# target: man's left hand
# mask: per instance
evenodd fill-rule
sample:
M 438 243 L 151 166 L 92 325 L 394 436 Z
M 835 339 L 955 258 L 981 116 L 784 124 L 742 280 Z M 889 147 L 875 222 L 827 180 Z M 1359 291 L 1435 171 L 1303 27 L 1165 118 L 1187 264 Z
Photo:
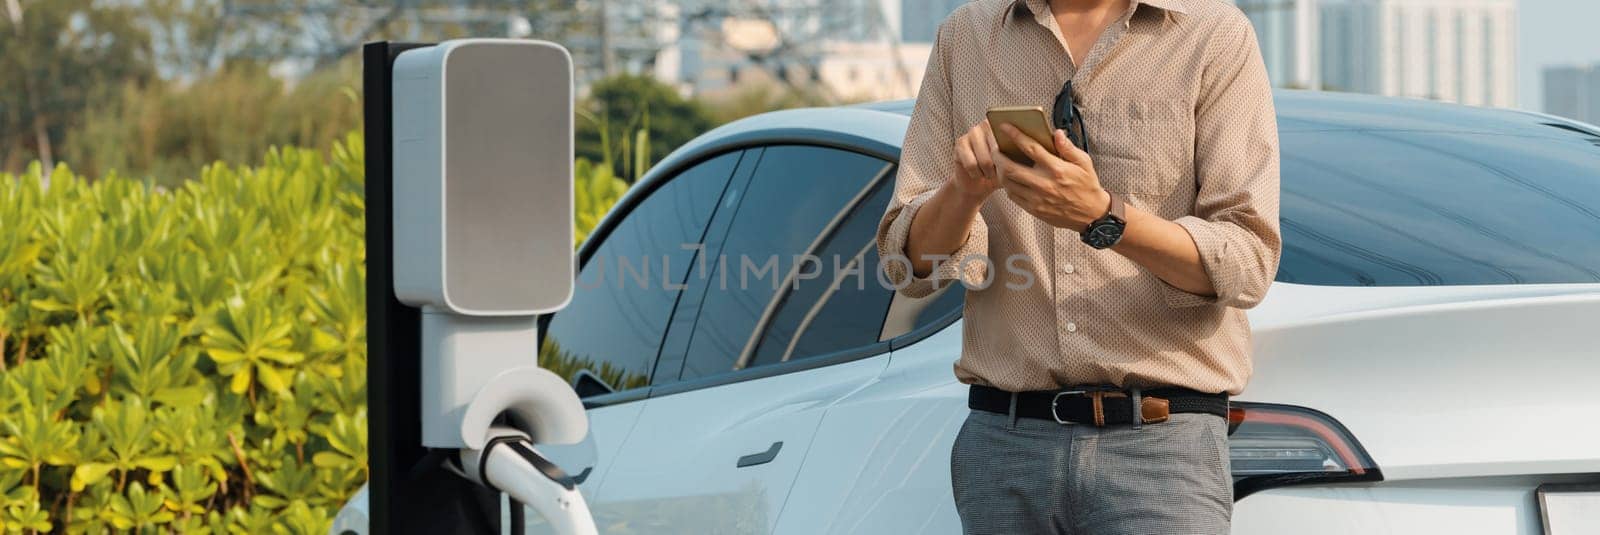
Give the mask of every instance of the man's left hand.
M 1094 221 L 1106 213 L 1110 203 L 1109 193 L 1101 187 L 1089 155 L 1071 143 L 1061 129 L 1053 130 L 1054 152 L 1009 124 L 1001 124 L 1002 135 L 1010 136 L 1014 143 L 1034 162 L 1030 167 L 1011 159 L 995 149 L 993 159 L 1000 171 L 1000 184 L 1012 201 L 1029 213 L 1055 227 L 1070 229 L 1081 233 Z

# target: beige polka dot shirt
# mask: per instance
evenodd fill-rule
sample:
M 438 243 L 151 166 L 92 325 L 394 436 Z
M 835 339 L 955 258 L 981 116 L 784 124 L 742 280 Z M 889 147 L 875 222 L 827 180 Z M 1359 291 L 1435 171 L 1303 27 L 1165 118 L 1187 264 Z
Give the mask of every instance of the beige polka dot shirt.
M 958 279 L 966 288 L 962 354 L 954 369 L 959 380 L 1014 391 L 1053 389 L 1069 385 L 1182 386 L 1209 392 L 1240 393 L 1251 374 L 1250 328 L 1244 311 L 1262 300 L 1279 265 L 1279 147 L 1271 91 L 1253 29 L 1237 8 L 1220 0 L 1138 0 L 1101 35 L 1081 62 L 1072 58 L 1045 0 L 975 0 L 958 9 L 940 27 L 906 137 L 893 200 L 877 230 L 885 274 L 905 295 L 922 296 Z M 954 140 L 997 106 L 1038 105 L 1048 110 L 1067 79 L 1071 79 L 1089 138 L 1089 151 L 1102 186 L 1134 205 L 1180 224 L 1192 237 L 1217 294 L 1206 297 L 1175 288 L 1111 249 L 1097 250 L 1082 243 L 1075 231 L 1051 227 L 1019 208 L 1001 190 L 987 200 L 964 245 L 924 279 L 909 273 L 905 245 L 915 213 L 955 171 Z

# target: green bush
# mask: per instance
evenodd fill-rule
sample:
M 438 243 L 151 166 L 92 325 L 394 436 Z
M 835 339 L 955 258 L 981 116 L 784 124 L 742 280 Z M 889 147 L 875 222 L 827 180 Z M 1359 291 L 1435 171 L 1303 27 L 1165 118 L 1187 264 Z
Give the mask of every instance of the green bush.
M 37 162 L 20 175 L 0 174 L 0 528 L 7 532 L 326 533 L 339 506 L 367 479 L 364 207 L 362 138 L 350 133 L 324 158 L 314 150 L 273 148 L 255 168 L 213 164 L 174 189 L 113 174 L 91 182 L 60 164 L 45 185 Z M 629 187 L 609 167 L 579 159 L 575 172 L 579 243 Z M 545 365 L 561 369 L 593 366 L 553 356 Z M 633 380 L 606 370 L 600 370 L 617 385 Z
M 337 509 L 367 479 L 362 142 L 356 133 L 335 144 L 329 159 L 310 149 L 272 149 L 259 167 L 206 166 L 197 179 L 169 189 L 114 175 L 90 182 L 59 165 L 44 186 L 37 163 L 20 176 L 0 174 L 0 482 L 0 524 L 8 532 L 326 533 Z

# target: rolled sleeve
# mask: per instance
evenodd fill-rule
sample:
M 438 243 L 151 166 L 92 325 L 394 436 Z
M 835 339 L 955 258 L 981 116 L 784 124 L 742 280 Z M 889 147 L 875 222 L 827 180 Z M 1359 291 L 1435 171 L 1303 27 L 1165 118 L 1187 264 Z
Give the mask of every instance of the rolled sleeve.
M 969 287 L 981 287 L 985 285 L 989 269 L 987 225 L 980 214 L 976 217 L 963 244 L 946 259 L 936 262 L 933 270 L 925 278 L 914 275 L 911 260 L 906 251 L 911 225 L 919 209 L 937 190 L 930 190 L 915 197 L 903 205 L 891 207 L 880 222 L 877 243 L 885 277 L 893 287 L 908 297 L 922 297 L 930 295 L 951 281 L 959 281 Z
M 983 287 L 989 272 L 988 245 L 988 225 L 979 214 L 970 226 L 964 244 L 942 261 L 935 261 L 935 269 L 925 277 L 916 277 L 906 247 L 914 219 L 921 208 L 955 172 L 956 160 L 954 149 L 959 127 L 954 124 L 949 70 L 948 27 L 957 16 L 953 15 L 938 30 L 921 87 L 908 125 L 895 185 L 894 196 L 878 226 L 877 243 L 884 278 L 902 294 L 912 297 L 927 296 L 955 279 L 972 288 Z
M 1190 293 L 1162 281 L 1164 301 L 1174 307 L 1213 305 L 1249 309 L 1262 301 L 1277 271 L 1282 250 L 1279 220 L 1279 144 L 1271 88 L 1252 28 L 1241 19 L 1222 27 L 1213 38 L 1196 117 L 1196 167 L 1197 193 L 1193 213 L 1174 221 L 1188 231 L 1198 250 L 1201 263 L 1213 286 L 1214 296 Z

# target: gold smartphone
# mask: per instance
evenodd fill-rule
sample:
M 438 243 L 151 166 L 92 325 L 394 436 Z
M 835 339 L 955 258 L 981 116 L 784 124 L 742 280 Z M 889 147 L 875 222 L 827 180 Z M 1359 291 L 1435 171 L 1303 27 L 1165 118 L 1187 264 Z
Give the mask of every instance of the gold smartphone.
M 1038 106 L 990 107 L 986 115 L 999 150 L 1008 157 L 1026 165 L 1032 165 L 1032 160 L 1025 155 L 1009 136 L 1000 129 L 1000 124 L 1011 124 L 1025 135 L 1040 143 L 1050 154 L 1055 154 L 1052 129 L 1043 108 Z

